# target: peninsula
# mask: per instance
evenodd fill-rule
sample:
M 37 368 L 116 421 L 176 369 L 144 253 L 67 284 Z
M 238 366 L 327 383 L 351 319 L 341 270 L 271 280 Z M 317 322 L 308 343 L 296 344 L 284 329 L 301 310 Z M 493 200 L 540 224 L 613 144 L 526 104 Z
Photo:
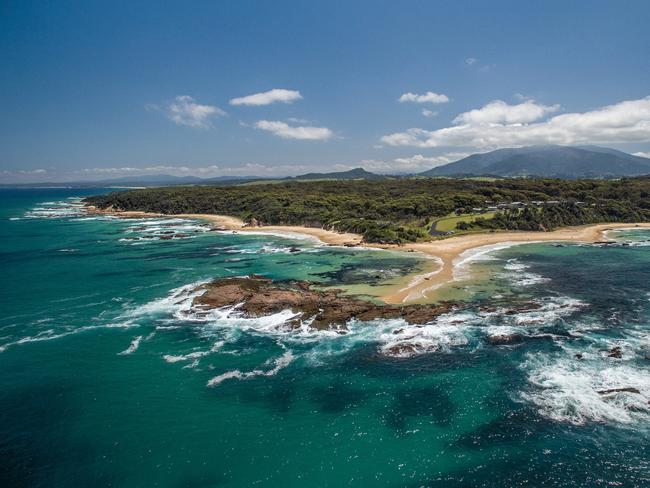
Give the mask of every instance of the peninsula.
M 454 279 L 454 266 L 463 261 L 464 254 L 485 246 L 561 241 L 592 243 L 605 240 L 607 230 L 631 227 L 650 227 L 650 177 L 616 180 L 597 180 L 513 179 L 492 181 L 418 178 L 342 181 L 288 182 L 274 184 L 153 188 L 113 193 L 86 198 L 89 211 L 111 213 L 124 217 L 171 216 L 209 220 L 215 229 L 226 231 L 308 235 L 330 245 L 345 246 L 364 246 L 415 252 L 431 258 L 431 266 L 421 274 L 407 277 L 380 298 L 388 304 L 428 300 L 436 289 Z M 447 230 L 451 221 L 455 227 L 444 232 L 436 231 L 442 224 Z

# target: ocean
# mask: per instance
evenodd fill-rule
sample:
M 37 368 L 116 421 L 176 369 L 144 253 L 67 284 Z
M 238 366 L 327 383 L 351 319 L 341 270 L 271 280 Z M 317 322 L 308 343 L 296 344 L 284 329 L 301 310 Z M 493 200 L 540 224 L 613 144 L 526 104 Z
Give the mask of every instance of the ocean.
M 275 279 L 305 279 L 324 285 L 370 290 L 426 265 L 416 254 L 330 247 L 294 235 L 276 236 L 211 231 L 209 224 L 193 219 L 123 219 L 85 214 L 79 198 L 111 189 L 50 189 L 0 189 L 0 487 L 241 487 L 248 486 L 531 487 L 649 487 L 650 475 L 650 232 L 636 229 L 612 232 L 615 245 L 527 244 L 471 255 L 450 288 L 465 299 L 462 307 L 424 326 L 411 326 L 399 320 L 349 323 L 347 333 L 286 328 L 289 311 L 257 319 L 242 317 L 234 310 L 218 310 L 204 316 L 190 313 L 196 285 L 220 277 L 260 274 Z M 394 345 L 417 344 L 417 353 L 393 356 Z

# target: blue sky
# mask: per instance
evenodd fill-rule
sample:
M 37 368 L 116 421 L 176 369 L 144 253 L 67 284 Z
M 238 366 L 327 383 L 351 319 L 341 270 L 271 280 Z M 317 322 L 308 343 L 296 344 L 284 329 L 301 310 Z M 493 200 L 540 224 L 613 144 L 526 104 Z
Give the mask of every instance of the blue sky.
M 102 2 L 94 1 L 34 2 L 23 0 L 0 2 L 0 180 L 5 181 L 98 179 L 133 174 L 162 173 L 210 176 L 234 174 L 284 175 L 316 170 L 332 171 L 359 166 L 382 172 L 423 170 L 477 151 L 536 143 L 599 144 L 650 155 L 650 1 L 447 1 L 372 1 Z

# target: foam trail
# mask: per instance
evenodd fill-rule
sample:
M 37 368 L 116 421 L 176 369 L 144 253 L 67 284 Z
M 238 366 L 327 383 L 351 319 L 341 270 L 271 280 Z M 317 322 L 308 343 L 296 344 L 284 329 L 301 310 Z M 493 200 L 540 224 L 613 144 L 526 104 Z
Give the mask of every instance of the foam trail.
M 34 336 L 27 336 L 12 342 L 7 343 L 0 345 L 0 352 L 4 352 L 7 348 L 19 345 L 30 343 L 54 340 L 79 333 L 91 330 L 96 330 L 106 328 L 126 328 L 138 325 L 134 324 L 128 323 L 120 323 L 118 324 L 113 324 L 93 326 L 84 326 L 62 332 L 57 334 L 52 328 L 41 332 Z
M 249 372 L 243 372 L 239 370 L 233 370 L 214 377 L 207 382 L 207 387 L 213 387 L 217 386 L 226 380 L 231 379 L 247 380 L 259 376 L 274 376 L 281 370 L 287 367 L 295 358 L 291 350 L 287 351 L 281 356 L 273 361 L 274 367 L 268 370 L 261 370 L 257 369 Z
M 197 351 L 183 355 L 164 355 L 163 358 L 166 362 L 171 363 L 186 361 L 195 361 L 200 358 L 208 355 L 212 353 L 217 352 L 225 345 L 225 341 L 218 341 L 212 346 L 210 350 L 206 351 Z
M 143 338 L 143 336 L 136 336 L 132 341 L 127 349 L 117 354 L 120 355 L 129 355 L 133 353 L 138 349 L 141 342 Z

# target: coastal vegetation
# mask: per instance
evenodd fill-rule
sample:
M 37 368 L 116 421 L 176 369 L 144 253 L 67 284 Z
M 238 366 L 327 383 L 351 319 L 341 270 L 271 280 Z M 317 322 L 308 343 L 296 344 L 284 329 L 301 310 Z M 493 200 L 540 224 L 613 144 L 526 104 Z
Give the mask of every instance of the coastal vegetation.
M 306 182 L 289 181 L 275 184 L 216 186 L 192 186 L 151 188 L 117 192 L 87 198 L 85 202 L 98 208 L 126 211 L 142 211 L 169 214 L 216 214 L 236 216 L 251 224 L 270 225 L 296 225 L 325 228 L 362 234 L 367 242 L 398 243 L 431 239 L 436 222 L 452 214 L 472 217 L 458 219 L 452 232 L 511 230 L 548 231 L 565 226 L 609 222 L 633 222 L 650 221 L 650 176 L 612 180 L 507 179 L 488 181 L 472 179 L 388 178 L 373 180 L 322 180 Z

